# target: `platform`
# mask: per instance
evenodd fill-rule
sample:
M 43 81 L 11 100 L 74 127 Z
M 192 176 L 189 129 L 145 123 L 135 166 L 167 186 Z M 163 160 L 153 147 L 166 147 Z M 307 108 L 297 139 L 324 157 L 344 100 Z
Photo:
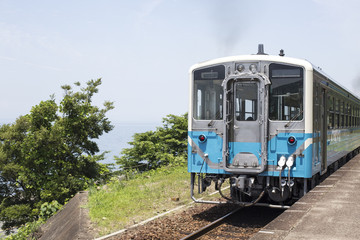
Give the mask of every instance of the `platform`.
M 352 159 L 308 193 L 291 207 L 253 236 L 250 240 L 265 240 L 269 239 L 300 240 L 304 239 L 339 240 L 360 239 L 360 154 Z

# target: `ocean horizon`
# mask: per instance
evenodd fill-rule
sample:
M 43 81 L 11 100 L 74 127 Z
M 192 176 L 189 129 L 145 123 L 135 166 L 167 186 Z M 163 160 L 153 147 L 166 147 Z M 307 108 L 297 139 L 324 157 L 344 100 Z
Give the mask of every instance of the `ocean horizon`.
M 133 140 L 133 135 L 136 133 L 141 133 L 149 131 L 154 131 L 158 127 L 162 126 L 162 123 L 148 122 L 113 122 L 112 125 L 114 125 L 114 129 L 108 133 L 104 133 L 96 142 L 97 142 L 101 153 L 105 151 L 109 151 L 109 153 L 105 154 L 105 159 L 101 163 L 115 163 L 114 156 L 121 156 L 120 152 L 125 148 L 129 148 L 131 146 L 127 143 Z
M 114 125 L 114 129 L 108 133 L 105 133 L 98 138 L 100 139 L 94 139 L 98 146 L 101 153 L 107 151 L 109 152 L 105 154 L 105 159 L 100 162 L 103 163 L 110 164 L 115 164 L 114 156 L 120 156 L 122 149 L 131 147 L 128 143 L 133 140 L 132 136 L 136 133 L 141 133 L 149 131 L 154 131 L 157 127 L 161 127 L 163 123 L 159 122 L 117 122 L 115 121 L 110 123 Z M 10 124 L 16 121 L 12 119 L 0 119 L 0 124 Z

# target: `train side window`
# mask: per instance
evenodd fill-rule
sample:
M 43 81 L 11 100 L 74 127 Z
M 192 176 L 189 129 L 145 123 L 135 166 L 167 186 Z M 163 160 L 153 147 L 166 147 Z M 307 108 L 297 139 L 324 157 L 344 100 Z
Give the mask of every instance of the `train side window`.
M 344 127 L 347 127 L 347 104 L 348 103 L 344 102 L 344 115 L 343 113 L 344 117 Z
M 339 104 L 340 100 L 336 99 L 335 100 L 335 110 L 338 114 L 339 108 Z
M 350 108 L 349 103 L 346 103 L 346 127 L 350 127 L 350 122 L 351 122 L 350 118 L 351 118 L 350 112 Z
M 333 119 L 334 121 L 333 116 L 332 114 L 328 114 L 328 129 L 333 129 Z
M 356 124 L 356 108 L 354 104 L 352 111 L 353 115 L 353 125 L 355 128 Z
M 356 120 L 355 111 L 355 107 L 353 104 L 351 111 L 352 109 L 352 126 L 355 127 L 356 125 Z
M 339 127 L 339 116 L 340 115 L 336 114 L 334 116 L 334 127 L 335 129 Z
M 348 104 L 348 126 L 351 127 L 352 125 L 352 115 L 351 108 L 351 104 Z
M 349 126 L 352 127 L 353 121 L 352 106 L 353 105 L 349 104 Z
M 350 106 L 351 118 L 351 125 L 353 128 L 354 124 L 354 109 L 353 105 Z
M 344 127 L 347 127 L 348 126 L 348 122 L 347 115 L 348 114 L 347 111 L 347 103 L 344 103 Z
M 355 116 L 356 112 L 355 111 L 356 109 L 354 105 L 352 109 L 353 123 L 354 128 L 356 125 L 356 114 Z
M 334 128 L 339 128 L 339 110 L 340 100 L 339 100 L 336 98 L 334 98 L 335 105 L 334 114 Z
M 333 105 L 333 97 L 332 96 L 328 96 L 328 107 L 329 111 L 333 111 L 334 110 Z
M 343 126 L 343 103 L 340 99 L 339 101 L 339 127 L 342 128 Z
M 356 125 L 356 120 L 355 111 L 356 109 L 354 105 L 352 107 L 352 115 L 353 119 L 352 122 L 352 126 L 355 127 Z
M 353 123 L 354 128 L 356 125 L 356 114 L 355 116 L 356 112 L 355 113 L 356 109 L 355 105 L 353 105 L 352 109 Z
M 353 116 L 352 114 L 353 118 L 353 125 L 355 128 L 356 124 L 356 109 L 355 104 L 352 109 L 352 112 Z
M 334 127 L 334 103 L 333 99 L 335 99 L 331 96 L 328 96 L 328 129 L 333 129 Z
M 355 128 L 356 124 L 356 108 L 354 105 L 353 110 L 353 125 Z

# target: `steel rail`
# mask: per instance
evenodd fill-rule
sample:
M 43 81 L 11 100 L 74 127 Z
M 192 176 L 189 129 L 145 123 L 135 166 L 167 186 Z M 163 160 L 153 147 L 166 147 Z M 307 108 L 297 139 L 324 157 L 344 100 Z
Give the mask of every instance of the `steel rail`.
M 210 231 L 214 229 L 220 225 L 228 218 L 232 215 L 239 211 L 240 210 L 244 208 L 242 207 L 241 207 L 237 209 L 216 220 L 209 224 L 190 234 L 180 239 L 183 240 L 193 240 L 198 238 L 204 235 Z

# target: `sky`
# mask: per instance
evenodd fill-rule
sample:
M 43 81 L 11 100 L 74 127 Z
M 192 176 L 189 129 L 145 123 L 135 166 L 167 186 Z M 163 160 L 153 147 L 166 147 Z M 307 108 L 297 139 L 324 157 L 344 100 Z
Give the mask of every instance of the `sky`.
M 102 78 L 103 83 L 94 99 L 94 104 L 101 106 L 105 100 L 114 101 L 115 109 L 108 113 L 109 119 L 114 122 L 161 122 L 162 118 L 169 114 L 182 114 L 188 111 L 188 71 L 193 64 L 207 60 L 227 56 L 257 53 L 257 44 L 264 44 L 266 54 L 278 55 L 280 49 L 284 49 L 287 56 L 305 59 L 322 68 L 327 74 L 354 93 L 360 95 L 360 13 L 360 0 L 296 0 L 292 1 L 284 0 L 225 0 L 136 0 L 132 1 L 118 0 L 64 0 L 60 1 L 36 0 L 0 0 L 0 73 L 1 77 L 0 112 L 0 119 L 13 122 L 18 116 L 30 113 L 31 107 L 49 99 L 53 93 L 59 102 L 63 96 L 62 85 L 80 82 L 84 85 L 88 80 Z

